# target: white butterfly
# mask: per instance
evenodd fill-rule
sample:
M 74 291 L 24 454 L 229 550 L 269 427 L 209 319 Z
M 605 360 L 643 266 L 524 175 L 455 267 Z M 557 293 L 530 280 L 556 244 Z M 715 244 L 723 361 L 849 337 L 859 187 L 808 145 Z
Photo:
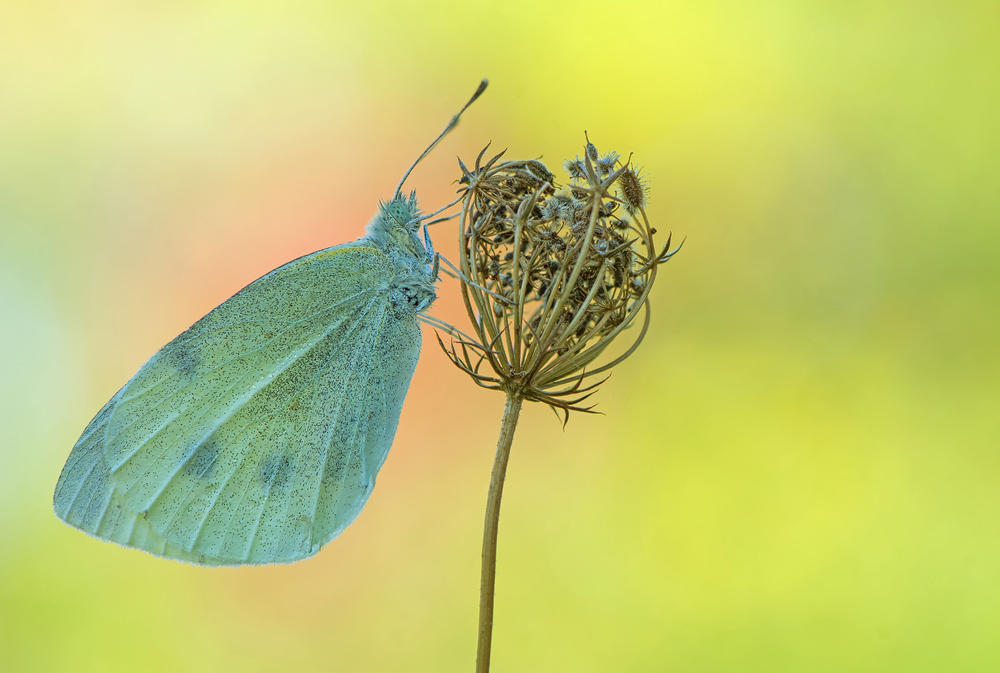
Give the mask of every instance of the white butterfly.
M 100 538 L 167 557 L 208 565 L 260 564 L 296 561 L 313 555 L 356 519 L 367 500 L 393 440 L 407 388 L 418 360 L 421 341 L 418 315 L 433 303 L 439 264 L 426 229 L 413 192 L 406 198 L 400 191 L 412 168 L 454 127 L 463 111 L 486 89 L 485 79 L 473 97 L 405 174 L 392 199 L 381 204 L 364 237 L 299 258 L 263 276 L 228 299 L 157 352 L 94 417 L 74 447 L 55 487 L 54 510 L 64 522 Z

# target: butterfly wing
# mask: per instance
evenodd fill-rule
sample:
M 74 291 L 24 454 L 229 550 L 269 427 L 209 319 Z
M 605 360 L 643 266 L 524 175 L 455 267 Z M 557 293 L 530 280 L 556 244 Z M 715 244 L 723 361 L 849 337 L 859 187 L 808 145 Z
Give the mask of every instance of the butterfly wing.
M 56 512 L 69 523 L 98 536 L 165 556 L 209 564 L 291 562 L 311 555 L 354 520 L 365 503 L 393 439 L 405 393 L 419 356 L 420 333 L 414 314 L 394 307 L 388 286 L 395 273 L 387 257 L 375 248 L 348 244 L 309 255 L 273 271 L 230 298 L 154 355 L 92 421 L 72 452 L 56 490 Z

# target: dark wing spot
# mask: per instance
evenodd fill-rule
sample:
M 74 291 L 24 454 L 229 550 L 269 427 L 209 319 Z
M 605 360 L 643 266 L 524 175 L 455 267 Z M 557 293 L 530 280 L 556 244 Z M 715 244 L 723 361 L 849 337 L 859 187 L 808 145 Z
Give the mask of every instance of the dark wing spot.
M 194 452 L 184 465 L 183 471 L 186 475 L 201 479 L 207 478 L 218 457 L 221 448 L 215 436 L 211 435 L 196 448 Z
M 271 455 L 261 465 L 259 472 L 259 479 L 264 484 L 269 484 L 272 490 L 279 490 L 287 483 L 291 476 L 291 461 L 286 455 Z
M 200 350 L 189 342 L 169 348 L 164 351 L 164 358 L 168 364 L 182 374 L 185 378 L 190 379 L 194 378 L 195 372 L 201 361 Z

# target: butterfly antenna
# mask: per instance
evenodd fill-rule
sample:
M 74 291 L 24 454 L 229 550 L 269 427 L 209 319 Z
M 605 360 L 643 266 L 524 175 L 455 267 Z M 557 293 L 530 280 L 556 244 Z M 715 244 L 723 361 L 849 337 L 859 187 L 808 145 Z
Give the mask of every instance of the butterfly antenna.
M 398 197 L 407 178 L 417 165 L 458 123 L 460 117 L 464 112 L 486 89 L 488 85 L 488 80 L 484 78 L 479 85 L 476 91 L 465 105 L 451 120 L 441 133 L 416 160 L 405 173 L 395 191 L 394 198 Z

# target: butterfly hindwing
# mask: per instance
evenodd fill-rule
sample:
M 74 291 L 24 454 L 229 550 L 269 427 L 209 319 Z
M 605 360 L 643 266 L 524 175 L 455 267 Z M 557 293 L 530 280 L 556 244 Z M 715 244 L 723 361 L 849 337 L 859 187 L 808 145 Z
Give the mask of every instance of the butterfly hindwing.
M 384 254 L 374 248 L 348 244 L 309 255 L 273 271 L 230 298 L 153 356 L 94 420 L 77 445 L 101 478 L 82 479 L 82 466 L 65 468 L 67 490 L 78 483 L 100 493 L 80 521 L 91 525 L 102 505 L 109 510 L 102 518 L 133 519 L 133 525 L 146 534 L 140 545 L 121 539 L 125 533 L 102 534 L 103 521 L 90 533 L 164 555 L 212 564 L 264 563 L 296 560 L 312 555 L 359 514 L 393 439 L 403 399 L 419 354 L 419 329 L 413 312 L 398 311 L 391 300 L 392 265 Z M 92 456 L 99 443 L 102 456 Z

